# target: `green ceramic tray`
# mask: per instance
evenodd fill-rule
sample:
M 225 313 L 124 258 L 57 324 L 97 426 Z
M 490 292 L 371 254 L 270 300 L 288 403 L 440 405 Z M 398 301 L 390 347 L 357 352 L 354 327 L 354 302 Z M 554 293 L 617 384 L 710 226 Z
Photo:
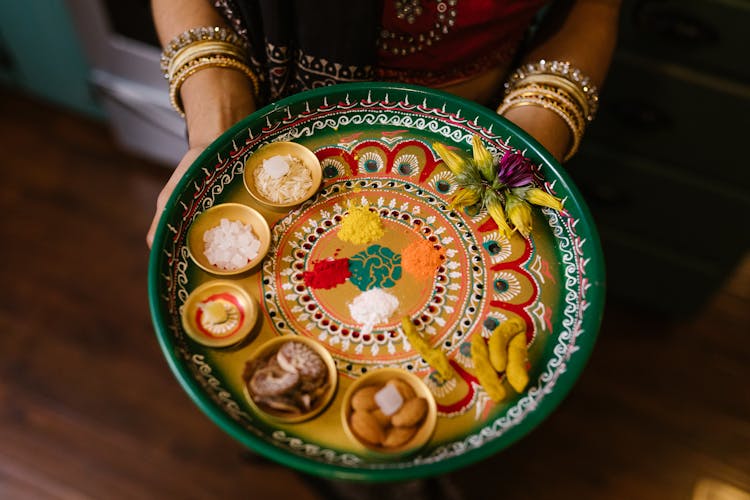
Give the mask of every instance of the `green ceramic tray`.
M 490 110 L 447 94 L 413 86 L 368 83 L 328 87 L 300 94 L 262 108 L 227 131 L 199 157 L 176 188 L 159 223 L 150 258 L 149 295 L 154 326 L 167 361 L 188 394 L 217 425 L 254 451 L 294 468 L 325 477 L 372 481 L 402 480 L 438 474 L 472 463 L 498 452 L 527 433 L 553 411 L 573 385 L 593 348 L 602 313 L 604 288 L 603 262 L 596 229 L 580 194 L 559 164 L 529 136 Z M 537 168 L 538 184 L 565 200 L 565 211 L 535 210 L 532 238 L 503 237 L 483 210 L 451 210 L 447 202 L 456 188 L 455 181 L 431 146 L 435 141 L 470 152 L 472 135 L 478 135 L 496 157 L 511 149 L 523 150 Z M 385 457 L 364 453 L 344 431 L 340 418 L 343 393 L 358 377 L 383 367 L 396 367 L 420 377 L 435 396 L 439 416 L 430 442 L 414 454 Z M 245 362 L 266 341 L 281 335 L 301 335 L 320 343 L 333 357 L 338 373 L 338 390 L 327 408 L 306 422 L 282 423 L 264 417 L 246 399 L 241 373 Z M 186 233 L 196 216 L 212 206 L 229 202 L 245 204 L 257 209 L 271 225 L 271 248 L 260 267 L 240 276 L 213 276 L 192 263 L 186 247 Z M 317 194 L 297 208 L 281 210 L 258 206 L 242 184 L 245 161 L 262 145 L 277 141 L 296 141 L 313 151 L 322 163 L 323 183 Z M 219 278 L 233 280 L 259 303 L 259 322 L 245 341 L 232 347 L 210 348 L 196 342 L 183 331 L 180 313 L 188 295 L 200 285 Z M 487 335 L 496 324 L 513 316 L 527 324 L 531 382 L 525 391 L 494 405 L 473 376 L 469 345 L 471 334 Z M 345 307 L 373 279 L 399 299 L 399 314 L 368 332 L 354 322 Z M 387 233 L 375 246 L 343 244 L 335 234 L 349 203 L 364 201 L 379 212 Z M 402 315 L 409 315 L 432 345 L 445 351 L 458 375 L 445 382 L 405 342 L 397 325 Z M 400 251 L 414 239 L 427 239 L 448 257 L 428 282 L 415 279 L 399 269 Z M 302 278 L 318 259 L 347 257 L 357 276 L 331 290 L 312 290 Z M 374 253 L 387 271 L 371 272 Z

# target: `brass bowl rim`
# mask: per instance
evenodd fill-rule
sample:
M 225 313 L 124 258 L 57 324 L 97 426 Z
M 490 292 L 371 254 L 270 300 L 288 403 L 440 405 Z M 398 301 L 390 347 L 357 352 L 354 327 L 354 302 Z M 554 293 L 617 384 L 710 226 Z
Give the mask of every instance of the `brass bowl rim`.
M 254 200 L 264 206 L 274 209 L 282 209 L 295 207 L 301 204 L 313 196 L 318 190 L 322 182 L 322 167 L 320 161 L 312 150 L 301 144 L 291 141 L 275 141 L 263 145 L 250 155 L 245 162 L 245 166 L 243 174 L 243 183 L 247 191 Z M 248 168 L 248 164 L 257 155 L 261 155 L 262 159 L 265 151 L 276 148 L 284 148 L 284 147 L 299 151 L 301 155 L 304 155 L 310 161 L 305 161 L 305 158 L 300 158 L 309 170 L 313 181 L 312 185 L 300 199 L 284 203 L 278 203 L 267 199 L 260 194 L 255 187 L 255 182 L 252 174 L 257 167 L 253 168 Z
M 269 251 L 271 240 L 271 233 L 269 224 L 265 217 L 257 210 L 249 206 L 242 203 L 232 202 L 227 202 L 214 205 L 196 215 L 190 225 L 186 233 L 185 246 L 192 261 L 201 269 L 211 274 L 219 276 L 231 276 L 244 273 L 256 267 L 265 257 Z M 251 215 L 252 221 L 242 220 L 242 222 L 251 226 L 256 235 L 261 240 L 261 245 L 258 251 L 258 255 L 241 268 L 229 270 L 221 269 L 210 264 L 207 260 L 203 261 L 199 255 L 194 252 L 191 243 L 192 239 L 193 229 L 201 218 L 208 216 L 212 216 L 216 213 L 231 208 L 236 208 Z M 261 224 L 255 224 L 256 219 Z
M 252 330 L 257 322 L 259 314 L 259 307 L 255 299 L 242 287 L 233 281 L 225 280 L 212 280 L 203 283 L 190 292 L 181 309 L 180 314 L 183 328 L 189 337 L 196 342 L 205 346 L 215 348 L 231 347 L 245 340 Z M 193 330 L 193 325 L 187 318 L 188 313 L 193 304 L 193 301 L 197 301 L 199 296 L 212 288 L 229 288 L 241 296 L 247 306 L 245 313 L 245 321 L 238 333 L 229 337 L 222 339 L 211 339 Z
M 314 350 L 321 358 L 325 364 L 328 372 L 329 387 L 319 404 L 307 413 L 294 416 L 284 416 L 265 410 L 254 401 L 247 386 L 247 381 L 242 377 L 243 394 L 246 400 L 256 413 L 272 422 L 276 422 L 288 424 L 299 423 L 310 420 L 319 415 L 327 408 L 333 400 L 338 389 L 338 371 L 333 358 L 329 351 L 319 342 L 309 338 L 292 334 L 277 336 L 266 341 L 262 344 L 247 358 L 243 367 L 249 362 L 277 351 L 285 342 L 296 341 L 302 343 Z
M 416 452 L 427 444 L 433 436 L 437 421 L 437 405 L 434 396 L 424 381 L 414 374 L 403 369 L 392 367 L 383 367 L 369 372 L 355 380 L 347 389 L 342 398 L 341 411 L 341 417 L 342 425 L 347 436 L 363 450 L 377 458 L 391 458 L 410 455 Z M 424 397 L 428 404 L 428 411 L 422 426 L 412 438 L 402 446 L 391 449 L 369 445 L 358 438 L 349 425 L 349 417 L 351 413 L 351 399 L 355 391 L 364 386 L 374 383 L 374 379 L 382 379 L 384 378 L 400 378 L 414 389 L 418 396 Z

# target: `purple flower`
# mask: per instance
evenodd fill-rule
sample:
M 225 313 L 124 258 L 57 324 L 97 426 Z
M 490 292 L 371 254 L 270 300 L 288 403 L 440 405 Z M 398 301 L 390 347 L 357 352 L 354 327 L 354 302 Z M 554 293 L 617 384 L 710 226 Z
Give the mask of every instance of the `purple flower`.
M 510 188 L 525 186 L 533 182 L 533 174 L 530 160 L 526 158 L 519 152 L 509 152 L 505 153 L 498 163 L 497 172 L 498 179 L 501 183 Z

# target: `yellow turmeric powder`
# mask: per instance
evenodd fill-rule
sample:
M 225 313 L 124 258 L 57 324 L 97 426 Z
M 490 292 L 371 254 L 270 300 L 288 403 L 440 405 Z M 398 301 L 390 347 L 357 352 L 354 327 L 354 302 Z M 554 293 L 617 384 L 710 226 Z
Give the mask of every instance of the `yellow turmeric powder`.
M 381 238 L 384 234 L 384 227 L 377 212 L 373 212 L 369 210 L 369 205 L 354 206 L 350 204 L 348 213 L 344 217 L 342 221 L 338 236 L 340 240 L 356 244 L 369 244 Z

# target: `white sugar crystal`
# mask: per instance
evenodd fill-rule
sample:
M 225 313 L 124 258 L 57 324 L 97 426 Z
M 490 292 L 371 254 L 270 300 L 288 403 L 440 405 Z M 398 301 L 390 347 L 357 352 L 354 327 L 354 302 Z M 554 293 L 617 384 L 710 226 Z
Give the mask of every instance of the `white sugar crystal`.
M 375 394 L 374 398 L 376 403 L 385 416 L 390 416 L 399 410 L 403 404 L 403 398 L 395 386 L 391 384 L 386 384 L 383 388 Z
M 205 256 L 211 264 L 225 270 L 232 270 L 242 268 L 250 261 L 256 258 L 260 247 L 260 241 L 252 231 L 252 227 L 237 221 L 230 221 L 223 217 L 218 225 L 206 231 L 203 236 Z
M 290 155 L 283 156 L 277 155 L 264 160 L 263 163 L 263 168 L 270 177 L 274 179 L 278 179 L 287 174 L 290 170 L 290 166 L 289 164 L 292 160 Z

